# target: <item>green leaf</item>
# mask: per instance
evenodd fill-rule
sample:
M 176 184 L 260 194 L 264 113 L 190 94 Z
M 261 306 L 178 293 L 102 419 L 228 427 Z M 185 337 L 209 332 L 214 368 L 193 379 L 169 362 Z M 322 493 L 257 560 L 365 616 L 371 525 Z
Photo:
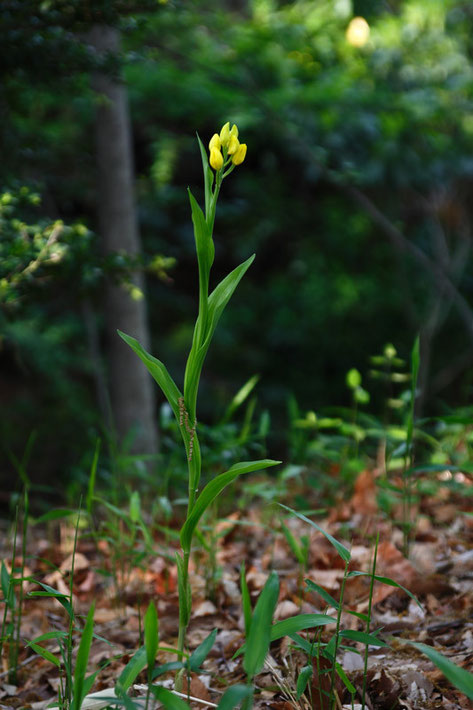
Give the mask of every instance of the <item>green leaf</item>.
M 54 509 L 44 514 L 39 517 L 34 519 L 33 524 L 37 524 L 60 519 L 71 516 L 72 515 L 77 514 L 77 510 L 64 508 L 57 508 L 59 509 Z
M 296 559 L 300 565 L 304 565 L 305 561 L 303 549 L 300 546 L 289 528 L 281 521 L 280 523 L 283 533 L 290 548 Z
M 350 559 L 350 552 L 347 548 L 319 526 L 308 518 L 302 514 L 294 510 L 283 504 L 278 503 L 281 507 L 285 509 L 297 517 L 310 525 L 317 530 L 323 534 L 326 538 L 335 548 L 342 559 L 347 563 Z
M 350 681 L 347 676 L 342 666 L 337 662 L 336 665 L 336 671 L 342 681 L 349 692 L 353 695 L 356 693 L 356 689 Z
M 409 644 L 415 647 L 429 658 L 441 671 L 450 682 L 472 701 L 473 699 L 473 674 L 466 670 L 458 666 L 430 646 L 422 643 L 398 639 L 403 643 Z
M 34 591 L 29 593 L 27 597 L 46 597 L 55 598 L 65 609 L 69 617 L 72 619 L 75 617 L 74 612 L 68 597 L 46 584 L 41 582 L 34 582 L 41 586 L 46 591 Z
M 423 610 L 423 607 L 419 600 L 415 596 L 415 595 L 402 585 L 398 583 L 392 579 L 387 577 L 381 576 L 375 574 L 374 577 L 375 580 L 382 583 L 402 590 L 418 605 L 421 610 Z M 366 576 L 370 577 L 374 576 L 370 573 L 358 571 L 350 571 L 347 576 L 348 578 L 360 576 Z
M 346 376 L 346 383 L 349 388 L 353 390 L 360 387 L 362 379 L 360 373 L 357 369 L 353 368 L 354 369 L 349 370 Z
M 302 614 L 277 622 L 272 626 L 271 633 L 271 642 L 285 636 L 289 636 L 299 631 L 325 625 L 332 623 L 336 623 L 336 619 L 330 616 L 323 614 Z
M 272 625 L 272 621 L 279 594 L 279 580 L 276 573 L 272 572 L 268 578 L 260 594 L 253 613 L 250 631 L 246 644 L 243 666 L 248 678 L 251 679 L 262 670 L 271 640 Z
M 189 705 L 180 698 L 172 693 L 172 692 L 161 686 L 151 685 L 150 690 L 155 697 L 161 702 L 164 707 L 170 710 L 189 710 Z
M 77 656 L 74 676 L 73 695 L 72 710 L 80 710 L 85 695 L 87 691 L 85 684 L 85 680 L 89 656 L 93 633 L 95 603 L 93 603 L 88 613 L 82 634 Z M 90 689 L 94 677 L 93 675 L 92 681 L 88 683 Z
M 388 644 L 381 640 L 375 635 L 364 632 L 353 630 L 344 630 L 339 633 L 339 637 L 348 639 L 362 643 L 368 645 L 383 647 L 388 647 Z
M 207 508 L 226 486 L 234 480 L 240 475 L 277 465 L 282 462 L 267 459 L 251 462 L 241 462 L 234 465 L 226 472 L 221 474 L 209 482 L 204 488 L 195 503 L 181 531 L 180 539 L 182 548 L 185 552 L 189 552 L 194 531 L 200 519 Z
M 68 636 L 67 632 L 59 630 L 56 631 L 48 632 L 41 635 L 33 639 L 29 642 L 27 642 L 27 645 L 31 645 L 31 643 L 38 643 L 43 641 L 52 639 L 57 640 L 62 640 Z
M 204 660 L 206 659 L 214 644 L 217 633 L 217 629 L 214 629 L 194 651 L 189 659 L 189 667 L 191 671 L 197 671 L 201 666 Z
M 254 254 L 228 274 L 217 286 L 209 297 L 208 303 L 209 305 L 209 330 L 207 334 L 207 340 L 210 340 L 214 332 L 220 318 L 227 304 L 237 287 L 239 282 L 255 259 Z
M 146 667 L 147 661 L 147 657 L 146 648 L 143 646 L 138 649 L 123 670 L 118 679 L 115 688 L 117 695 L 125 695 L 141 671 Z
M 145 645 L 147 657 L 148 674 L 150 677 L 155 663 L 159 641 L 158 616 L 154 602 L 151 600 L 148 606 L 144 619 L 144 631 Z
M 310 579 L 306 579 L 305 582 L 309 589 L 313 590 L 317 593 L 331 606 L 338 610 L 340 605 L 327 591 L 317 584 Z
M 208 298 L 199 308 L 199 317 L 196 325 L 191 352 L 188 359 L 184 379 L 184 391 L 185 401 L 191 406 L 196 400 L 199 381 L 203 365 L 212 337 L 223 311 L 244 274 L 254 259 L 253 255 L 224 278 Z M 195 411 L 189 410 L 190 419 L 195 419 Z
M 310 678 L 312 677 L 312 666 L 308 665 L 301 669 L 301 671 L 297 679 L 296 690 L 296 696 L 299 701 L 306 688 Z
M 140 502 L 140 496 L 138 491 L 133 491 L 130 497 L 129 510 L 130 520 L 136 524 L 140 519 L 140 511 L 141 507 Z
M 222 697 L 218 705 L 218 710 L 232 710 L 240 705 L 244 699 L 251 698 L 254 691 L 252 686 L 247 686 L 240 684 L 229 687 Z M 250 702 L 248 706 L 252 706 Z
M 208 158 L 206 150 L 200 139 L 197 133 L 197 138 L 201 155 L 204 177 L 205 199 L 205 212 L 208 216 L 210 208 L 211 190 L 214 178 L 212 170 L 208 162 Z
M 186 666 L 183 662 L 177 661 L 169 662 L 155 668 L 152 674 L 152 678 L 153 680 L 158 677 L 170 671 L 186 668 Z
M 0 575 L 0 580 L 2 592 L 4 598 L 3 601 L 7 601 L 8 600 L 10 585 L 10 575 L 3 560 L 2 560 Z
M 188 188 L 188 193 L 190 201 L 195 240 L 199 271 L 199 283 L 205 287 L 205 296 L 207 296 L 209 276 L 210 270 L 213 263 L 215 251 L 211 233 L 202 210 Z
M 92 510 L 95 486 L 97 469 L 98 465 L 99 456 L 100 452 L 101 442 L 100 438 L 97 438 L 94 454 L 90 471 L 86 501 L 86 507 L 89 517 L 93 516 L 92 515 Z
M 58 658 L 49 651 L 48 650 L 33 642 L 30 642 L 28 645 L 38 654 L 48 661 L 52 663 L 59 668 L 61 667 L 61 662 L 59 658 Z
M 251 629 L 252 613 L 251 601 L 248 587 L 246 577 L 245 563 L 244 560 L 241 564 L 240 575 L 240 583 L 242 599 L 242 606 L 244 619 L 245 633 L 245 637 L 248 638 Z
M 222 423 L 229 421 L 235 412 L 247 398 L 258 382 L 261 376 L 257 375 L 253 375 L 240 389 L 234 396 L 224 415 L 222 419 Z
M 148 353 L 146 351 L 136 339 L 118 330 L 120 336 L 135 352 L 145 365 L 152 376 L 160 387 L 167 399 L 178 421 L 179 421 L 179 408 L 178 399 L 182 396 L 180 391 L 176 385 L 162 362 Z

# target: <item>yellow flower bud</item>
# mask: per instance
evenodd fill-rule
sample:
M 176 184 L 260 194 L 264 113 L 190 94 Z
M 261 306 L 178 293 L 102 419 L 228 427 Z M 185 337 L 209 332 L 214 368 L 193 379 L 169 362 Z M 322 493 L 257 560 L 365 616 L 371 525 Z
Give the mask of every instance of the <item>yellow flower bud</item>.
M 216 147 L 212 147 L 210 151 L 210 159 L 209 161 L 212 168 L 217 171 L 221 169 L 223 165 L 223 156 L 220 150 Z
M 216 132 L 212 137 L 209 143 L 209 149 L 212 150 L 212 148 L 216 148 L 216 149 L 220 150 L 221 146 L 221 143 L 219 135 Z
M 230 134 L 230 137 L 227 152 L 228 155 L 232 155 L 235 154 L 238 149 L 240 145 L 238 139 L 234 134 Z
M 244 160 L 246 156 L 247 149 L 247 145 L 245 144 L 240 144 L 232 159 L 232 164 L 237 165 L 241 164 Z
M 235 138 L 238 138 L 239 132 L 237 127 L 234 123 L 230 132 L 230 136 L 235 136 Z
M 230 135 L 230 124 L 228 121 L 222 128 L 220 132 L 220 139 L 222 147 L 226 147 L 229 141 Z

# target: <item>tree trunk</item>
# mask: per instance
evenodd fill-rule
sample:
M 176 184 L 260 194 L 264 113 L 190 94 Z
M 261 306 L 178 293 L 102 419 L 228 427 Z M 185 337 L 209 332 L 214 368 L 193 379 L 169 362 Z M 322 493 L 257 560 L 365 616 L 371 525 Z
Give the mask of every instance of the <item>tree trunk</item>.
M 96 155 L 98 177 L 97 190 L 97 203 L 98 223 L 104 254 L 122 252 L 134 256 L 140 253 L 141 248 L 135 209 L 133 164 L 130 122 L 126 86 L 110 75 L 96 73 L 93 78 L 93 87 L 98 94 L 95 121 Z M 145 367 L 130 348 L 118 337 L 117 328 L 138 339 L 145 349 L 149 349 L 149 335 L 145 298 L 132 298 L 128 290 L 109 281 L 105 289 L 105 323 L 110 396 L 114 432 L 120 445 L 127 436 L 132 436 L 132 443 L 127 449 L 139 454 L 156 454 L 158 441 L 153 385 Z M 90 32 L 89 40 L 99 54 L 118 53 L 120 48 L 120 36 L 117 28 L 96 25 Z M 133 274 L 133 284 L 144 294 L 144 276 L 140 271 Z

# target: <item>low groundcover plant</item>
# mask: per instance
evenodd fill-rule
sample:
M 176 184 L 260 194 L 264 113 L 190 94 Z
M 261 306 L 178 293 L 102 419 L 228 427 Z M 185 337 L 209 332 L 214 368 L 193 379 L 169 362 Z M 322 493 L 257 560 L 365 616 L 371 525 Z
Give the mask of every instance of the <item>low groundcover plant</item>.
M 202 465 L 197 426 L 197 402 L 199 383 L 204 360 L 220 317 L 241 279 L 254 259 L 254 254 L 228 274 L 209 295 L 210 272 L 214 259 L 213 231 L 218 197 L 223 180 L 245 159 L 247 146 L 238 139 L 238 128 L 226 122 L 219 134 L 215 133 L 209 143 L 210 156 L 198 137 L 204 173 L 205 207 L 203 211 L 189 190 L 199 274 L 199 303 L 192 344 L 187 360 L 184 377 L 183 392 L 179 389 L 163 363 L 151 355 L 133 338 L 121 332 L 121 336 L 139 356 L 166 396 L 178 423 L 186 453 L 188 468 L 188 502 L 186 518 L 180 532 L 181 553 L 176 553 L 178 575 L 179 617 L 178 657 L 181 661 L 184 655 L 186 631 L 191 613 L 191 590 L 189 582 L 189 562 L 193 538 L 197 526 L 204 512 L 226 486 L 240 475 L 275 465 L 281 462 L 268 459 L 234 464 L 230 469 L 211 480 L 199 494 L 199 486 Z

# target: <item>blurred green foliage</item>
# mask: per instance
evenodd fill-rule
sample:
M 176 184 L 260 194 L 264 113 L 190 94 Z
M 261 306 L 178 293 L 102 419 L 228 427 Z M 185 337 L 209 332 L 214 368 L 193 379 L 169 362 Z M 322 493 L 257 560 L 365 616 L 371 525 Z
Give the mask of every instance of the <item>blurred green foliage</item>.
M 467 403 L 472 381 L 466 369 L 473 336 L 429 263 L 437 266 L 468 302 L 472 302 L 471 247 L 473 152 L 473 8 L 466 0 L 397 0 L 393 2 L 314 0 L 198 0 L 158 2 L 7 2 L 0 10 L 0 38 L 9 58 L 0 90 L 2 163 L 0 182 L 28 184 L 43 196 L 44 213 L 60 215 L 67 224 L 80 221 L 95 230 L 94 153 L 91 126 L 96 99 L 90 88 L 90 74 L 98 66 L 87 42 L 87 29 L 98 21 L 122 26 L 123 56 L 106 58 L 111 72 L 124 65 L 132 112 L 139 214 L 147 264 L 157 252 L 177 260 L 173 280 L 152 280 L 149 285 L 149 308 L 155 351 L 179 373 L 191 334 L 197 288 L 186 186 L 199 196 L 200 165 L 194 139 L 196 129 L 205 142 L 227 119 L 238 124 L 248 144 L 247 160 L 222 197 L 216 227 L 216 268 L 222 271 L 257 250 L 258 257 L 216 336 L 203 377 L 200 407 L 204 421 L 217 422 L 231 393 L 254 373 L 260 373 L 259 397 L 272 414 L 279 454 L 286 448 L 286 402 L 292 392 L 303 411 L 330 404 L 350 406 L 352 393 L 345 385 L 345 374 L 356 367 L 371 395 L 371 406 L 382 415 L 386 397 L 385 387 L 367 386 L 368 357 L 391 341 L 405 357 L 416 333 L 426 327 L 429 405 L 433 410 Z M 88 400 L 80 408 L 88 423 L 95 419 L 90 377 L 79 375 L 73 362 L 86 358 L 77 306 L 51 296 L 33 302 L 34 328 L 28 310 L 22 310 L 8 326 L 15 339 L 16 362 L 31 361 L 33 369 L 62 359 L 69 384 Z M 83 399 L 67 396 L 58 411 L 57 430 L 64 441 L 77 437 L 73 407 Z M 363 47 L 348 43 L 346 31 L 354 15 L 363 15 L 371 30 Z M 21 398 L 15 397 L 12 411 L 22 422 Z M 429 264 L 421 263 L 407 244 L 423 252 Z M 17 447 L 18 439 L 10 427 L 7 439 Z M 61 316 L 61 335 L 50 310 Z M 31 412 L 22 427 L 35 426 Z M 21 368 L 15 370 L 22 387 L 25 383 Z

